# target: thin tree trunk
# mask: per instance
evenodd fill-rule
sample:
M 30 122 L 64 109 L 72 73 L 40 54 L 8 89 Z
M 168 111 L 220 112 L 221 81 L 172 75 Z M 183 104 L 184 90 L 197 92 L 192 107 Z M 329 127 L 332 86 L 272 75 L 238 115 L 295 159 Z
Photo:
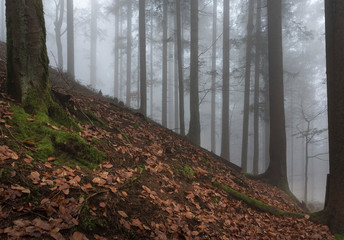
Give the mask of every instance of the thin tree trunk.
M 126 86 L 126 105 L 130 107 L 131 103 L 131 66 L 132 52 L 131 54 L 132 46 L 132 1 L 130 0 L 128 0 L 127 5 L 128 9 L 127 14 L 127 46 L 126 51 L 127 57 L 126 76 L 127 81 Z
M 55 38 L 57 47 L 58 63 L 58 69 L 63 70 L 63 60 L 62 45 L 61 36 L 62 38 L 61 29 L 62 25 L 64 16 L 64 0 L 59 0 L 58 4 L 56 6 L 55 19 L 54 23 L 55 29 L 54 27 L 55 33 Z
M 174 113 L 175 111 L 174 118 L 174 126 L 175 132 L 179 133 L 179 103 L 178 84 L 178 56 L 177 37 L 177 33 L 176 35 L 177 29 L 177 14 L 175 14 L 174 21 L 174 38 L 173 36 L 174 42 Z
M 120 14 L 120 10 L 119 3 L 120 5 L 120 0 L 116 0 L 115 19 L 115 39 L 114 58 L 115 56 L 114 63 L 114 97 L 119 98 L 119 36 L 119 26 Z
M 216 74 L 216 50 L 217 46 L 216 42 L 217 34 L 217 0 L 213 0 L 213 11 L 212 42 L 213 46 L 212 47 L 212 55 L 211 82 L 211 151 L 214 152 L 216 151 L 216 127 L 215 129 L 216 123 Z
M 6 32 L 5 34 L 6 26 L 5 9 L 5 1 L 1 1 L 0 12 L 0 27 L 1 41 L 6 42 Z
M 242 170 L 243 172 L 247 172 L 248 163 L 247 162 L 248 140 L 249 115 L 250 93 L 250 87 L 251 69 L 252 53 L 251 55 L 252 47 L 252 38 L 253 22 L 253 18 L 254 0 L 249 0 L 248 13 L 247 33 L 246 40 L 246 61 L 245 80 L 244 103 L 243 127 L 242 148 L 241 163 L 242 161 Z
M 199 66 L 198 65 L 198 1 L 191 1 L 191 36 L 190 59 L 190 121 L 188 137 L 191 142 L 196 145 L 200 145 L 201 141 L 200 136 L 200 121 L 199 108 L 198 73 Z
M 67 0 L 67 71 L 68 75 L 72 77 L 73 79 L 75 76 L 74 57 L 74 13 L 73 0 Z
M 146 34 L 145 13 L 145 0 L 139 0 L 139 30 L 140 58 L 140 109 L 141 113 L 145 116 L 147 115 L 147 100 L 146 79 Z
M 224 10 L 223 19 L 223 75 L 222 98 L 222 128 L 221 151 L 221 157 L 229 161 L 230 159 L 230 150 L 229 127 L 229 63 L 230 52 L 229 25 L 229 18 L 230 4 L 229 0 L 223 0 L 223 12 Z
M 255 65 L 255 69 L 254 102 L 254 145 L 253 168 L 253 172 L 256 176 L 259 172 L 259 103 L 260 81 L 260 68 L 261 54 L 260 50 L 262 46 L 261 45 L 261 0 L 257 0 L 256 24 L 256 34 L 255 38 L 256 44 Z
M 153 22 L 153 13 L 152 15 L 153 9 L 153 5 L 152 3 L 150 18 L 150 116 L 152 120 L 153 118 L 153 110 L 154 106 L 153 101 L 153 94 L 154 82 L 153 65 L 153 29 L 154 31 Z
M 97 29 L 98 9 L 98 0 L 91 0 L 91 39 L 90 68 L 90 82 L 92 87 L 96 89 L 96 78 L 97 72 L 96 74 L 97 68 L 97 34 L 98 36 Z
M 162 125 L 167 128 L 167 33 L 168 19 L 167 12 L 168 4 L 167 0 L 163 0 L 163 17 L 162 26 L 163 30 L 162 49 L 163 54 L 162 55 Z
M 176 5 L 177 23 L 177 44 L 178 64 L 178 68 L 179 88 L 179 113 L 180 121 L 179 119 L 180 127 L 180 133 L 183 137 L 185 135 L 185 131 L 184 112 L 184 97 L 183 68 L 183 57 L 182 50 L 183 52 L 182 39 L 181 26 L 180 1 L 176 1 Z

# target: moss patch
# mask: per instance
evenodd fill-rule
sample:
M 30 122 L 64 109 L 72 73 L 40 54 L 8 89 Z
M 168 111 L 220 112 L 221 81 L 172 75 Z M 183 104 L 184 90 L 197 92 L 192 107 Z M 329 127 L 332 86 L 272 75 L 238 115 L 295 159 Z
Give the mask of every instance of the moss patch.
M 190 180 L 190 181 L 194 179 L 195 175 L 194 171 L 193 170 L 190 166 L 186 165 L 185 165 L 179 169 L 179 171 L 182 175 L 184 177 L 188 180 Z
M 238 199 L 243 201 L 253 208 L 260 210 L 264 212 L 267 212 L 273 215 L 278 216 L 289 216 L 299 218 L 304 218 L 305 214 L 284 211 L 268 205 L 256 199 L 252 198 L 233 189 L 220 183 L 216 182 L 213 183 L 214 186 L 222 189 L 232 196 Z
M 73 165 L 79 164 L 88 168 L 95 168 L 105 158 L 105 154 L 101 152 L 96 148 L 90 145 L 82 138 L 78 134 L 60 129 L 61 125 L 43 113 L 39 113 L 36 115 L 30 115 L 25 112 L 23 108 L 13 105 L 11 109 L 14 113 L 10 122 L 10 123 L 15 129 L 15 136 L 18 141 L 23 142 L 30 142 L 35 144 L 35 151 L 28 153 L 37 159 L 45 162 L 50 157 L 55 157 L 63 162 L 67 161 Z M 35 120 L 33 121 L 28 121 L 29 117 Z
M 334 235 L 336 239 L 337 240 L 344 240 L 344 235 L 342 234 L 336 234 Z

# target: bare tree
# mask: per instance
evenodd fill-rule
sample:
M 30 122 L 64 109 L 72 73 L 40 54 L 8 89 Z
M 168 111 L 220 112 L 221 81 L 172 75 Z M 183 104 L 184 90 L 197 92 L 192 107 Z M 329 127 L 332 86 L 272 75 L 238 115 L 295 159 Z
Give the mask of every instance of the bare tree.
M 74 58 L 74 13 L 73 0 L 67 0 L 67 72 L 73 79 L 75 75 Z
M 139 0 L 139 40 L 140 48 L 139 46 L 140 52 L 139 50 L 140 58 L 140 111 L 143 115 L 147 116 L 147 99 L 146 78 L 146 33 L 145 12 L 145 0 Z
M 61 70 L 63 70 L 63 55 L 62 42 L 61 38 L 63 34 L 62 29 L 63 20 L 64 16 L 64 10 L 65 12 L 64 5 L 64 0 L 55 1 L 55 8 L 56 6 L 55 13 L 55 19 L 54 23 L 55 29 L 54 27 L 55 32 L 56 46 L 57 44 L 58 68 Z
M 212 34 L 212 44 L 213 42 L 212 51 L 212 57 L 211 78 L 211 151 L 214 152 L 216 151 L 216 127 L 215 129 L 216 123 L 216 77 L 217 73 L 216 66 L 216 50 L 217 46 L 216 42 L 217 34 L 217 0 L 213 0 L 213 13 Z
M 126 105 L 129 106 L 131 105 L 131 78 L 132 76 L 131 71 L 132 47 L 132 0 L 128 0 L 127 3 L 127 10 L 128 8 L 127 15 L 127 42 L 126 51 L 127 57 L 126 76 L 127 80 L 126 87 Z

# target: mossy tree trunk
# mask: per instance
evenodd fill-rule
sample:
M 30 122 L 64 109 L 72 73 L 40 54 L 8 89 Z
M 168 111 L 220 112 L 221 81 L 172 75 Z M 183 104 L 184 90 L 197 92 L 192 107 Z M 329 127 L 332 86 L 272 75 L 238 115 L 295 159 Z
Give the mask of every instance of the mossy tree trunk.
M 343 13 L 344 9 L 344 5 L 343 1 L 333 0 L 325 0 L 326 51 L 327 71 L 328 109 L 329 152 L 330 158 L 330 172 L 328 177 L 326 197 L 325 212 L 327 223 L 334 233 L 344 233 L 344 179 L 343 175 L 344 171 L 344 127 L 343 123 L 344 119 L 344 113 L 343 109 L 344 101 L 344 70 L 343 66 L 344 62 L 344 17 Z
M 6 6 L 7 28 L 7 83 L 6 81 L 7 92 L 16 100 L 22 103 L 27 111 L 33 113 L 41 111 L 47 111 L 47 103 L 52 102 L 49 89 L 48 80 L 48 66 L 49 62 L 46 47 L 46 34 L 42 0 L 6 0 Z

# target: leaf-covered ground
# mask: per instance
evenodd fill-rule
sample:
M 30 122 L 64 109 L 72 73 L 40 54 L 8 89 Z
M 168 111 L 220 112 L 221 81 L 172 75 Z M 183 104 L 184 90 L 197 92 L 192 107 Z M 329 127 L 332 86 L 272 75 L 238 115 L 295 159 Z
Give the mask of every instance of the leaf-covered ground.
M 10 109 L 15 103 L 1 89 L 0 112 L 0 239 L 7 239 L 160 239 L 334 239 L 326 226 L 311 222 L 308 215 L 302 218 L 296 218 L 285 216 L 275 216 L 259 210 L 234 197 L 213 184 L 220 183 L 246 195 L 282 210 L 301 213 L 302 211 L 285 193 L 272 186 L 243 177 L 234 166 L 200 148 L 193 146 L 182 138 L 145 118 L 140 114 L 119 106 L 96 94 L 86 97 L 87 90 L 74 83 L 65 83 L 69 80 L 54 70 L 51 75 L 55 90 L 62 94 L 60 100 L 70 117 L 78 119 L 81 132 L 74 131 L 88 142 L 106 154 L 106 158 L 96 169 L 92 170 L 80 165 L 67 155 L 53 155 L 39 160 L 32 157 L 37 150 L 37 138 L 23 142 L 16 137 L 18 128 L 10 123 L 16 113 Z M 47 124 L 54 131 L 71 132 L 73 129 L 58 125 Z M 4 62 L 0 61 L 0 78 L 3 85 L 5 75 Z M 36 121 L 36 116 L 31 116 L 26 119 L 28 124 Z M 3 59 L 4 48 L 1 44 L 0 53 Z

